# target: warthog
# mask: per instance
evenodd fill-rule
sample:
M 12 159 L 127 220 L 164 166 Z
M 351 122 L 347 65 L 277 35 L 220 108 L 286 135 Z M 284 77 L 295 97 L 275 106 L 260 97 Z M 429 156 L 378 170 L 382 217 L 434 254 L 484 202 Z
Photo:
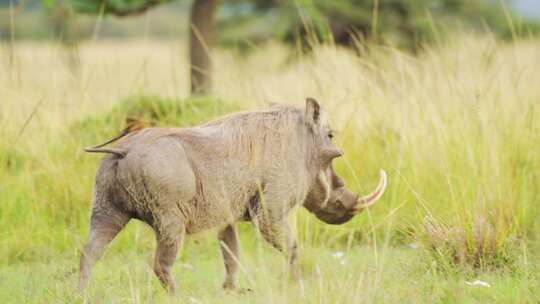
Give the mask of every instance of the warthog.
M 83 289 L 88 281 L 92 267 L 102 254 L 105 248 L 131 219 L 139 219 L 152 227 L 156 234 L 157 244 L 154 266 L 155 273 L 165 288 L 174 293 L 175 287 L 170 270 L 185 234 L 192 234 L 212 228 L 220 229 L 218 236 L 226 270 L 224 289 L 237 288 L 238 242 L 234 224 L 239 221 L 251 221 L 266 241 L 279 250 L 287 254 L 292 276 L 298 278 L 296 241 L 287 221 L 288 212 L 301 204 L 322 221 L 331 224 L 342 224 L 381 198 L 386 186 L 386 175 L 382 170 L 379 184 L 373 193 L 360 197 L 346 189 L 342 180 L 334 172 L 331 160 L 342 155 L 341 151 L 332 144 L 332 132 L 326 124 L 322 110 L 314 99 L 308 98 L 304 110 L 293 107 L 277 106 L 267 110 L 234 114 L 194 128 L 127 128 L 120 143 L 113 148 L 90 147 L 86 151 L 109 153 L 102 161 L 96 176 L 88 242 L 83 251 L 80 263 L 80 285 Z

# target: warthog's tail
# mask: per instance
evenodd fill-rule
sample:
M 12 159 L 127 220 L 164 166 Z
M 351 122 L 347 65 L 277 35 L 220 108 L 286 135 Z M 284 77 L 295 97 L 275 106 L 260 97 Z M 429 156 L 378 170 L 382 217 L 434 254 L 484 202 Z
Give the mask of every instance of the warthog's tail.
M 95 153 L 108 153 L 117 155 L 121 158 L 125 157 L 127 152 L 123 150 L 119 149 L 111 148 L 101 148 L 104 146 L 114 142 L 122 138 L 128 134 L 142 129 L 144 128 L 144 123 L 140 120 L 132 118 L 127 118 L 126 122 L 127 124 L 126 128 L 118 135 L 111 139 L 101 144 L 84 148 L 84 152 Z
M 88 147 L 84 149 L 85 152 L 94 153 L 107 153 L 114 154 L 122 158 L 126 156 L 126 151 L 118 149 L 110 148 L 96 148 Z

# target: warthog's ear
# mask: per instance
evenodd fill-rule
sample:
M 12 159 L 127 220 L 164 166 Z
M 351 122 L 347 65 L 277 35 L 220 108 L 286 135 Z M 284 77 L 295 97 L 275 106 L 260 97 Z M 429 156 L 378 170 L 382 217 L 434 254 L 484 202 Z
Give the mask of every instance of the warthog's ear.
M 319 125 L 321 120 L 321 111 L 319 103 L 313 98 L 308 97 L 306 100 L 305 116 L 305 120 L 307 125 L 312 128 L 312 130 L 316 129 L 315 126 Z

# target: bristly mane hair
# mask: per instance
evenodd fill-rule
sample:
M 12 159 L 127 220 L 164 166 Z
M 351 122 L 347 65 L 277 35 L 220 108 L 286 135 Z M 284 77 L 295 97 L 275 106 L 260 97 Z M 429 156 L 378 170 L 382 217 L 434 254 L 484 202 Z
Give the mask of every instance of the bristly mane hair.
M 276 106 L 269 109 L 257 111 L 235 113 L 201 125 L 200 128 L 218 128 L 239 141 L 238 144 L 241 144 L 244 139 L 256 140 L 260 143 L 276 140 L 282 141 L 289 140 L 297 128 L 299 123 L 303 122 L 303 112 L 297 108 L 289 106 Z
M 215 120 L 194 128 L 206 132 L 210 129 L 220 133 L 220 137 L 226 141 L 227 145 L 221 145 L 221 153 L 228 154 L 244 154 L 248 157 L 250 165 L 262 161 L 292 153 L 306 154 L 306 148 L 310 146 L 305 144 L 305 134 L 300 133 L 304 130 L 304 111 L 298 108 L 290 106 L 275 106 L 269 109 L 257 111 L 236 113 Z

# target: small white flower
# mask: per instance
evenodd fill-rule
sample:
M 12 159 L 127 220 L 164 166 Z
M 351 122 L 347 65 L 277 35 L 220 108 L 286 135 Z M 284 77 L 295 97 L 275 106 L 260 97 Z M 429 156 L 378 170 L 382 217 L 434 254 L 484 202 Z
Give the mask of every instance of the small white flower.
M 190 270 L 193 270 L 194 268 L 191 264 L 185 263 L 184 264 L 180 264 L 180 267 L 183 268 Z
M 465 281 L 465 285 L 466 284 L 470 286 L 481 286 L 490 288 L 491 286 L 490 284 L 484 281 L 478 280 L 474 280 L 476 281 L 468 282 L 470 281 Z
M 410 247 L 412 249 L 418 249 L 420 246 L 418 242 L 415 242 L 411 243 L 407 246 Z
M 337 259 L 343 258 L 345 254 L 343 253 L 345 252 L 339 251 L 338 251 L 334 253 L 333 252 L 332 256 Z

